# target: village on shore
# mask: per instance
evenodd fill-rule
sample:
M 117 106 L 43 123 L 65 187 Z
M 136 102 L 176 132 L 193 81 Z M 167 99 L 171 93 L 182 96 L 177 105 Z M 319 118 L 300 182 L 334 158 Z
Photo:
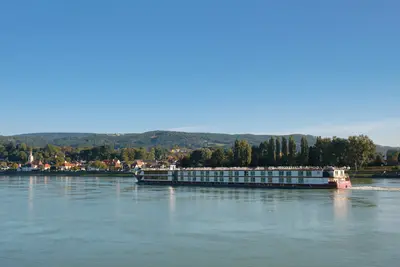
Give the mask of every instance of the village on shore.
M 5 164 L 1 166 L 0 171 L 5 172 L 103 172 L 107 171 L 118 172 L 131 172 L 135 169 L 144 167 L 149 168 L 164 168 L 177 163 L 177 161 L 173 158 L 162 161 L 152 160 L 135 160 L 131 163 L 122 161 L 118 159 L 113 159 L 90 161 L 84 161 L 84 160 L 69 162 L 65 161 L 61 164 L 52 164 L 44 163 L 39 160 L 35 160 L 31 150 L 28 160 L 25 164 L 17 163 Z

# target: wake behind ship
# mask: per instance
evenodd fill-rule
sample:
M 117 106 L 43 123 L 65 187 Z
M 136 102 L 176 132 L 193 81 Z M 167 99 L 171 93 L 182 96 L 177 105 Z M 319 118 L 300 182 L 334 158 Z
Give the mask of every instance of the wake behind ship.
M 302 188 L 311 189 L 330 189 L 335 188 L 342 189 L 351 188 L 351 182 L 345 168 L 327 167 L 322 168 L 310 167 L 287 167 L 243 168 L 238 167 L 228 168 L 178 168 L 172 166 L 168 169 L 139 169 L 135 172 L 135 176 L 138 180 L 137 184 L 158 185 L 181 186 L 237 187 L 258 188 L 289 188 L 298 189 Z

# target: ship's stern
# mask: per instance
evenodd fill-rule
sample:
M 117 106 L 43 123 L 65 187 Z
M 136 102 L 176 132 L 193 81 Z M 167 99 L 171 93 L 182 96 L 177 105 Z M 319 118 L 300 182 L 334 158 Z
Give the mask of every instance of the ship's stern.
M 143 170 L 139 169 L 135 169 L 134 172 L 134 177 L 136 178 L 137 182 L 137 183 L 141 183 L 142 182 L 144 177 L 144 173 Z

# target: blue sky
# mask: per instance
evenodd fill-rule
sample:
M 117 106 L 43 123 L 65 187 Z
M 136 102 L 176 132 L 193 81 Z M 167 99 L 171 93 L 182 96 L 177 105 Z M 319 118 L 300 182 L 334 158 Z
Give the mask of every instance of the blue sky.
M 379 144 L 400 145 L 400 27 L 400 1 L 335 0 L 331 1 L 203 0 L 199 1 L 175 0 L 164 1 L 158 0 L 113 1 L 95 0 L 43 1 L 14 0 L 2 2 L 0 9 L 0 93 L 3 116 L 0 131 L 2 135 L 32 132 L 101 132 L 114 133 L 140 132 L 158 129 L 209 132 L 281 134 L 303 133 L 327 136 L 346 136 L 361 133 L 368 134 Z

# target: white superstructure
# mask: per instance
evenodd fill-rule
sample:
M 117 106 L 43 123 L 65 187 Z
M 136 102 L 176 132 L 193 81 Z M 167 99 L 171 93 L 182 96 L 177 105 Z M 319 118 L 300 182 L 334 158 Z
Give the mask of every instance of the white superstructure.
M 138 171 L 137 176 L 147 181 L 164 181 L 190 183 L 231 183 L 279 184 L 305 184 L 318 185 L 327 184 L 338 179 L 346 179 L 345 168 L 340 168 L 328 167 L 324 168 L 308 167 L 280 167 L 258 168 L 237 168 L 185 168 L 177 169 L 173 168 L 169 169 L 143 169 Z

